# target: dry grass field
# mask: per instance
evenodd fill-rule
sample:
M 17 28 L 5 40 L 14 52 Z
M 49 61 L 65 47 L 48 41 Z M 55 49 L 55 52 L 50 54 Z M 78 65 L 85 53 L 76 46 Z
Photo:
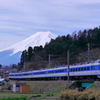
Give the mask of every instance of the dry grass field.
M 21 97 L 26 97 L 27 99 L 25 100 L 100 100 L 100 83 L 99 81 L 94 83 L 94 84 L 88 87 L 85 91 L 81 92 L 80 92 L 76 90 L 71 90 L 65 89 L 69 86 L 68 85 L 67 81 L 60 80 L 58 81 L 12 81 L 8 82 L 9 85 L 13 83 L 14 82 L 25 83 L 30 86 L 30 92 L 28 93 L 14 93 L 10 91 L 5 91 L 7 92 L 1 91 L 0 94 L 0 98 L 6 98 Z
M 30 92 L 28 93 L 13 93 L 10 91 L 3 92 L 5 91 L 0 92 L 0 98 L 15 97 L 25 97 L 29 100 L 59 100 L 59 96 L 60 92 L 66 88 L 67 86 L 67 81 L 11 81 L 7 83 L 9 84 L 8 85 L 12 84 L 12 83 L 16 82 L 19 83 L 17 82 L 21 83 L 25 83 L 30 86 Z

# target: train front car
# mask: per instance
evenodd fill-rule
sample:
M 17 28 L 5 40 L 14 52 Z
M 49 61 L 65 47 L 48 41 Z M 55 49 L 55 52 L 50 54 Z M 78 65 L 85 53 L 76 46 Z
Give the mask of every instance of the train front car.
M 96 80 L 100 78 L 100 60 L 96 60 L 98 61 L 88 63 L 80 64 L 73 66 L 70 67 L 70 79 L 75 79 L 73 80 L 79 79 L 77 80 L 87 79 Z
M 96 60 L 94 66 L 95 64 L 95 71 L 96 69 L 95 73 L 100 81 L 100 60 Z

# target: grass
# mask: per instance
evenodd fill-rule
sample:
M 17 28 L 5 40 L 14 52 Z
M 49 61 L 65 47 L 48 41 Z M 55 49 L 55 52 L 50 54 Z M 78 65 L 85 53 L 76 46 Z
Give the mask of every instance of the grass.
M 36 93 L 41 94 L 51 92 L 59 92 L 66 88 L 66 81 L 20 81 L 18 82 L 25 83 L 30 86 L 30 93 Z M 10 84 L 14 82 L 15 81 L 10 81 Z
M 15 98 L 0 98 L 0 100 L 26 100 L 26 97 L 17 97 Z
M 30 97 L 34 95 L 35 94 L 28 93 L 22 94 L 24 93 L 0 93 L 0 98 L 5 97 L 3 98 L 8 97 Z
M 96 100 L 100 100 L 100 92 L 99 94 L 100 90 L 99 92 L 100 88 L 100 84 L 99 82 L 94 84 L 93 84 L 87 88 L 85 92 L 79 92 L 75 90 L 65 90 L 66 87 L 67 89 L 67 81 L 62 81 L 63 80 L 59 81 L 20 81 L 18 82 L 25 83 L 30 86 L 30 93 L 0 93 L 0 97 L 5 98 L 9 98 L 7 97 L 11 98 L 13 97 L 15 98 L 20 97 L 24 97 L 29 98 L 26 100 L 34 100 L 35 97 L 35 100 L 58 100 L 58 98 L 59 96 L 61 100 L 93 100 L 91 99 Z M 14 81 L 10 81 L 9 84 L 10 84 Z M 57 98 L 57 99 L 54 98 L 58 97 Z M 59 95 L 60 93 L 60 97 Z M 61 92 L 62 91 L 64 92 Z
M 58 93 L 50 93 L 38 94 L 24 93 L 26 94 L 20 93 L 0 93 L 0 100 L 34 100 L 34 99 L 37 100 L 56 100 L 54 99 L 58 97 Z M 18 99 L 18 98 L 19 98 L 20 99 Z M 22 99 L 22 98 L 23 98 L 24 99 Z M 58 99 L 57 98 L 57 100 L 58 100 Z

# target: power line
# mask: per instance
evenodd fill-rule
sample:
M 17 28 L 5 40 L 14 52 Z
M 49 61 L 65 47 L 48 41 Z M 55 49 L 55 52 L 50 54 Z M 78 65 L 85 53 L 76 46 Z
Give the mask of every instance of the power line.
M 88 62 L 90 62 L 90 44 L 88 42 Z

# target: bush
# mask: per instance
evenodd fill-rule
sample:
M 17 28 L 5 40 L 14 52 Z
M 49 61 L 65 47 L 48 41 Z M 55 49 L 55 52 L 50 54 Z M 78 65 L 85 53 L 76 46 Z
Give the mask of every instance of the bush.
M 50 93 L 46 95 L 47 97 L 54 96 L 54 94 Z
M 95 92 L 79 92 L 75 90 L 64 90 L 64 91 L 60 93 L 60 99 L 63 100 L 100 100 L 100 93 L 98 92 L 93 93 Z
M 78 91 L 74 90 L 66 90 L 62 92 L 61 92 L 60 96 L 61 100 L 78 100 L 76 98 L 79 96 Z
M 33 96 L 31 97 L 41 97 L 41 95 L 39 94 L 37 94 Z
M 81 92 L 79 98 L 78 96 L 77 100 L 88 100 L 88 96 L 89 96 L 87 92 Z

